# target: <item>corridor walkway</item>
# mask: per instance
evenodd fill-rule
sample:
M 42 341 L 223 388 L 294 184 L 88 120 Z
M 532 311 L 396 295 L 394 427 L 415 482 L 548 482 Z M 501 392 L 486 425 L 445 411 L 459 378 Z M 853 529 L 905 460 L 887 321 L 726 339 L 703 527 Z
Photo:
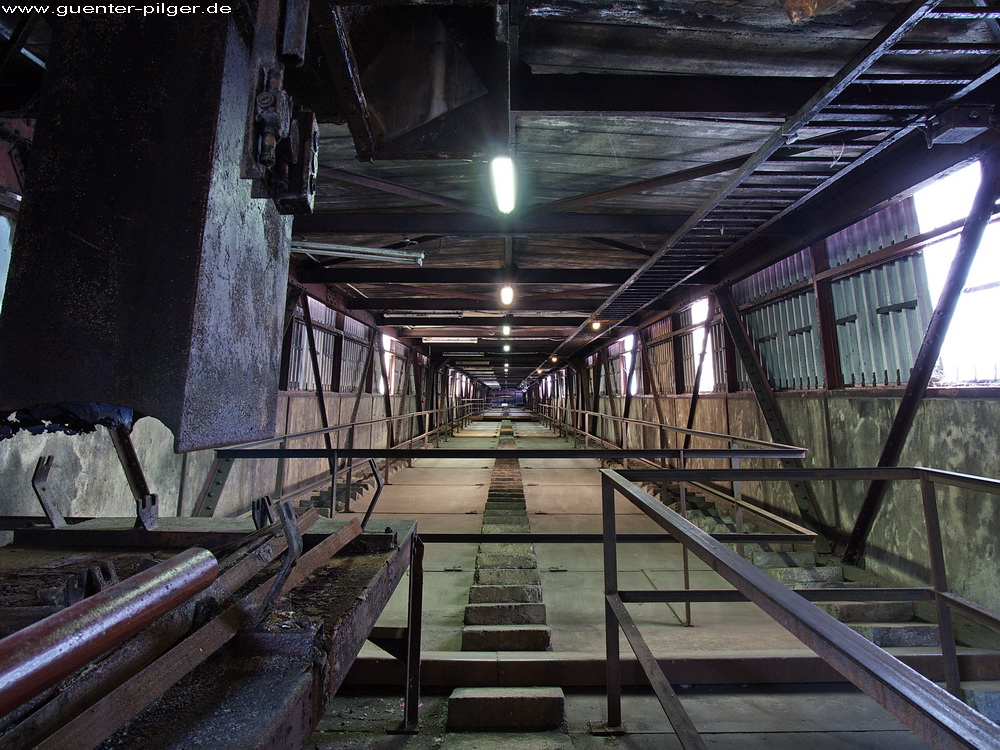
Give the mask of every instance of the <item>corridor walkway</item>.
M 399 717 L 399 698 L 371 699 L 371 693 L 398 693 L 392 676 L 399 668 L 380 649 L 368 644 L 348 680 L 347 695 L 339 696 L 313 739 L 317 748 L 617 748 L 678 748 L 669 724 L 648 687 L 625 696 L 624 715 L 629 735 L 618 739 L 591 736 L 587 728 L 606 719 L 603 686 L 604 627 L 602 554 L 600 544 L 535 544 L 552 645 L 551 652 L 461 652 L 461 630 L 476 567 L 477 544 L 432 543 L 426 549 L 423 628 L 424 690 L 421 734 L 412 737 L 386 736 L 381 731 Z M 768 681 L 755 671 L 791 658 L 812 656 L 800 642 L 751 604 L 694 604 L 692 627 L 685 627 L 683 605 L 647 604 L 629 606 L 654 654 L 677 659 L 683 674 L 671 676 L 710 748 L 922 748 L 926 746 L 866 697 L 844 686 L 817 685 L 804 692 L 802 686 L 683 688 L 683 679 L 705 682 L 699 670 L 712 670 L 716 660 L 745 665 L 746 682 Z M 479 533 L 494 461 L 490 460 L 424 458 L 391 474 L 370 525 L 378 529 L 378 519 L 416 519 L 420 533 Z M 525 735 L 446 734 L 443 727 L 450 685 L 580 685 L 581 692 L 567 692 L 567 731 Z M 600 533 L 600 460 L 583 456 L 576 459 L 523 459 L 520 463 L 531 533 Z M 679 544 L 620 544 L 619 571 L 622 589 L 682 588 L 682 562 Z M 497 448 L 500 421 L 474 422 L 450 440 L 440 443 L 442 448 Z M 536 422 L 513 422 L 517 448 L 572 448 L 572 444 Z M 654 533 L 658 527 L 622 500 L 618 504 L 619 533 Z M 692 556 L 690 563 L 692 588 L 729 588 L 720 576 Z M 405 622 L 406 587 L 401 584 L 379 623 L 398 626 Z M 623 658 L 632 657 L 624 637 L 620 638 Z M 367 507 L 362 498 L 354 510 Z

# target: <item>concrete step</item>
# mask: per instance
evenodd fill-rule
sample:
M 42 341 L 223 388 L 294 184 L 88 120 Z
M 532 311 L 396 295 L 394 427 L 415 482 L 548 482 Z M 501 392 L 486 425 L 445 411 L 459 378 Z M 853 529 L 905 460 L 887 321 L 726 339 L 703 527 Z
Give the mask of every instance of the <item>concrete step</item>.
M 905 623 L 913 620 L 914 614 L 912 602 L 831 602 L 817 603 L 817 606 L 843 623 L 869 623 L 882 622 Z
M 962 683 L 962 699 L 971 707 L 995 723 L 1000 723 L 1000 681 L 968 681 Z
M 536 570 L 524 569 L 483 569 L 475 571 L 475 583 L 480 585 L 503 586 L 518 586 L 525 585 L 538 587 L 541 583 L 539 574 Z
M 498 625 L 466 626 L 462 632 L 462 651 L 548 651 L 551 647 L 551 632 L 547 625 Z
M 470 588 L 469 597 L 469 604 L 476 604 L 512 602 L 539 602 L 543 599 L 540 585 L 474 585 Z
M 546 625 L 546 609 L 544 603 L 476 603 L 467 605 L 465 609 L 465 625 L 470 626 L 493 625 Z
M 910 623 L 848 623 L 850 627 L 864 637 L 880 647 L 899 647 L 940 646 L 937 626 L 929 623 L 908 622 Z
M 839 583 L 843 581 L 843 569 L 838 566 L 828 566 L 824 567 L 771 567 L 762 569 L 773 577 L 786 584 L 797 584 L 818 582 L 827 583 Z
M 533 569 L 537 568 L 537 560 L 534 554 L 525 555 L 521 554 L 478 554 L 476 562 L 476 569 L 505 569 L 509 568 L 526 569 Z
M 487 504 L 484 509 L 483 517 L 523 517 L 527 515 L 526 509 L 525 507 L 515 508 L 502 508 L 502 509 L 493 507 L 489 504 Z
M 503 524 L 490 524 L 484 523 L 481 530 L 483 534 L 511 534 L 528 533 L 530 530 L 528 523 L 518 524 L 505 523 Z
M 484 687 L 480 688 L 458 688 L 452 692 L 448 704 L 447 730 L 453 732 L 471 731 L 514 732 L 540 732 L 559 728 L 564 723 L 565 701 L 562 689 L 539 687 L 528 688 Z
M 512 501 L 489 501 L 484 507 L 484 512 L 509 510 L 512 511 L 526 511 L 526 505 L 523 500 L 518 502 Z
M 495 543 L 485 542 L 480 544 L 478 550 L 480 554 L 535 554 L 534 546 L 529 543 Z
M 752 562 L 759 567 L 816 567 L 816 556 L 814 551 L 792 552 L 773 552 L 755 551 L 752 556 Z

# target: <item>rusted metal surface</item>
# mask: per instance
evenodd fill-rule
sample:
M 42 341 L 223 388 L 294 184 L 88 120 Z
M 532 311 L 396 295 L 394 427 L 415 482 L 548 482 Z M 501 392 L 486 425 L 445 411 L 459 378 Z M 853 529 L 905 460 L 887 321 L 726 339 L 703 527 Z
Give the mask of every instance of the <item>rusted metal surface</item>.
M 271 200 L 252 196 L 252 184 L 240 174 L 256 67 L 235 26 L 238 13 L 212 18 L 174 18 L 170 24 L 135 17 L 61 18 L 47 63 L 46 90 L 40 107 L 27 192 L 20 212 L 0 332 L 4 356 L 0 408 L 11 409 L 68 402 L 124 405 L 161 420 L 174 432 L 176 450 L 184 451 L 274 435 L 282 319 L 287 275 L 290 219 L 279 216 Z M 45 336 L 38 336 L 38 321 L 45 320 Z
M 62 528 L 67 525 L 66 520 L 56 506 L 50 494 L 47 480 L 53 463 L 53 457 L 50 455 L 39 458 L 31 481 L 33 489 L 52 528 Z
M 939 299 L 924 336 L 904 392 L 878 460 L 878 466 L 893 466 L 897 464 L 934 370 L 947 332 L 987 225 L 993 213 L 997 197 L 1000 192 L 1000 155 L 995 154 L 983 162 L 981 182 L 960 237 L 957 250 Z M 868 488 L 843 556 L 848 563 L 857 563 L 862 556 L 867 539 L 887 490 L 884 481 L 873 481 Z
M 826 662 L 932 745 L 939 748 L 1000 748 L 1000 728 L 848 627 L 814 606 L 736 553 L 714 539 L 612 470 L 601 470 L 606 516 L 613 515 L 614 494 L 620 493 L 660 526 L 682 541 L 685 546 L 755 604 L 808 646 Z M 614 559 L 614 522 L 605 520 L 605 559 Z
M 177 682 L 235 636 L 245 626 L 264 603 L 272 586 L 280 578 L 276 575 L 262 583 L 155 661 L 113 690 L 84 712 L 39 744 L 41 748 L 91 747 L 148 706 Z M 351 521 L 301 557 L 281 586 L 280 593 L 284 595 L 304 580 L 361 531 L 356 521 Z
M 121 583 L 65 609 L 0 641 L 0 714 L 4 714 L 73 672 L 168 611 L 209 586 L 218 575 L 218 562 L 207 550 L 193 549 L 182 553 Z

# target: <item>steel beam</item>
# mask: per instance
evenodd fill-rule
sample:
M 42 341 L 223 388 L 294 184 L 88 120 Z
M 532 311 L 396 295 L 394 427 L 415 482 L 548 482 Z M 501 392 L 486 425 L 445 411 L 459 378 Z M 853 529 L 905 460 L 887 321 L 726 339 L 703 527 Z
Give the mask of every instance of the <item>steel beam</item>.
M 496 217 L 496 212 L 492 209 L 456 200 L 403 185 L 382 178 L 367 176 L 329 167 L 319 166 L 318 175 L 323 178 L 350 183 L 432 204 L 441 206 L 465 213 L 469 213 L 487 217 Z
M 581 269 L 537 268 L 440 268 L 428 266 L 417 268 L 372 267 L 366 268 L 336 266 L 323 268 L 305 269 L 298 276 L 304 282 L 329 283 L 425 284 L 433 283 L 448 284 L 483 284 L 498 285 L 506 282 L 520 285 L 531 284 L 570 285 L 611 285 L 621 283 L 631 274 L 631 270 L 615 268 Z
M 474 300 L 452 297 L 371 297 L 346 300 L 345 308 L 352 310 L 406 310 L 417 311 L 424 310 L 459 311 L 463 310 L 497 312 L 506 309 L 517 312 L 534 311 L 556 311 L 571 310 L 585 312 L 593 311 L 601 303 L 599 298 L 584 299 L 562 298 L 528 300 L 516 298 L 513 304 L 505 308 L 496 300 Z
M 756 399 L 773 440 L 785 444 L 791 444 L 790 431 L 783 417 L 767 375 L 755 350 L 728 288 L 724 287 L 715 291 L 716 300 L 734 344 L 750 380 Z M 803 520 L 807 525 L 829 538 L 829 533 L 814 494 L 808 482 L 789 480 L 789 486 Z M 788 468 L 802 468 L 802 459 L 783 459 L 783 464 Z
M 925 394 L 950 324 L 987 225 L 992 215 L 995 203 L 1000 192 L 1000 154 L 983 161 L 981 182 L 960 237 L 957 250 L 939 299 L 910 372 L 906 387 L 877 463 L 879 467 L 895 466 L 900 458 L 919 406 Z M 860 560 L 869 534 L 887 490 L 885 481 L 873 481 L 869 486 L 844 553 L 844 560 L 853 564 Z
M 349 213 L 319 211 L 313 214 L 296 216 L 293 223 L 293 233 L 297 235 L 347 234 L 371 233 L 381 235 L 434 234 L 453 236 L 503 237 L 508 236 L 629 236 L 654 234 L 668 235 L 677 229 L 686 219 L 686 215 L 657 213 L 605 214 L 559 214 L 540 216 L 518 216 L 489 218 L 465 213 L 391 212 Z
M 370 112 L 361 84 L 361 76 L 345 24 L 339 8 L 331 3 L 312 2 L 310 6 L 310 19 L 313 32 L 319 39 L 325 61 L 359 156 L 370 161 L 380 139 L 384 134 L 377 129 Z

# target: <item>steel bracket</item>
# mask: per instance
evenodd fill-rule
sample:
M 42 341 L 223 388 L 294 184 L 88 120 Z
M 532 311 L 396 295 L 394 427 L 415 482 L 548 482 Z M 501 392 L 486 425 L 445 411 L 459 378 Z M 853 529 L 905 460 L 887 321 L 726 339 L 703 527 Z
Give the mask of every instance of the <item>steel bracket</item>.
M 32 479 L 32 487 L 52 528 L 64 528 L 67 524 L 65 519 L 54 503 L 49 492 L 48 477 L 53 461 L 53 455 L 39 457 Z

